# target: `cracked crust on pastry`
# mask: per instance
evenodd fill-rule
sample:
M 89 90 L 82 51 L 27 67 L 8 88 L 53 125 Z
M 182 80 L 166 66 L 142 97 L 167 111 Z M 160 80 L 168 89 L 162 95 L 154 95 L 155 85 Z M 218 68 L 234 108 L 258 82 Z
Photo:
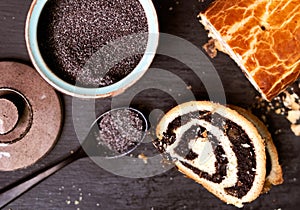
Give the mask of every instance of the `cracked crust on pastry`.
M 209 32 L 208 36 L 212 38 L 217 49 L 229 55 L 238 65 L 252 84 L 261 94 L 266 100 L 270 101 L 281 92 L 290 84 L 297 80 L 300 74 L 300 55 L 299 51 L 300 47 L 300 0 L 287 0 L 283 1 L 275 0 L 235 0 L 231 1 L 215 0 L 206 11 L 199 14 L 200 21 Z M 214 50 L 210 49 L 211 53 Z

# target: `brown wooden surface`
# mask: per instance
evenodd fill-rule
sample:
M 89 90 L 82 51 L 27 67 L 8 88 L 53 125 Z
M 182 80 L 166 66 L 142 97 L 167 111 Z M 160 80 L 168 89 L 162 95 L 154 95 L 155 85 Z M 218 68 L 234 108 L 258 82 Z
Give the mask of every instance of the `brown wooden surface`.
M 70 165 L 52 176 L 17 199 L 4 209 L 124 209 L 236 209 L 226 205 L 191 180 L 187 179 L 173 168 L 165 173 L 152 177 L 135 179 L 118 176 L 108 172 L 94 164 L 90 159 L 84 158 Z M 290 132 L 288 123 L 284 117 L 276 116 L 270 116 L 270 128 L 279 151 L 280 159 L 283 169 L 285 181 L 283 185 L 273 188 L 270 193 L 263 195 L 251 204 L 247 204 L 243 209 L 297 209 L 300 203 L 300 139 Z M 198 12 L 205 8 L 206 4 L 198 0 L 153 0 L 159 17 L 160 31 L 178 36 L 191 42 L 199 48 L 207 41 L 207 34 L 196 18 Z M 24 32 L 26 15 L 31 2 L 30 0 L 0 0 L 0 60 L 17 61 L 31 65 L 25 45 Z M 64 124 L 61 136 L 53 150 L 43 159 L 29 168 L 12 172 L 0 172 L 0 184 L 1 188 L 29 174 L 74 150 L 79 144 L 73 125 L 72 110 L 72 97 L 60 94 L 64 104 Z M 231 59 L 227 56 L 221 53 L 212 61 L 222 81 L 226 95 L 227 102 L 244 107 L 249 107 L 255 100 L 257 93 Z M 152 67 L 168 70 L 181 78 L 186 84 L 191 86 L 196 99 L 202 100 L 208 98 L 202 83 L 188 67 L 176 60 L 163 56 L 157 56 L 154 61 Z M 148 90 L 136 95 L 131 105 L 139 108 L 145 113 L 149 113 L 154 109 L 161 109 L 166 111 L 177 104 L 167 94 L 156 90 Z M 96 101 L 96 113 L 101 113 L 110 108 L 111 99 L 101 99 Z M 284 129 L 282 133 L 277 134 L 273 132 L 279 128 Z M 169 78 L 160 78 L 162 82 L 169 83 Z

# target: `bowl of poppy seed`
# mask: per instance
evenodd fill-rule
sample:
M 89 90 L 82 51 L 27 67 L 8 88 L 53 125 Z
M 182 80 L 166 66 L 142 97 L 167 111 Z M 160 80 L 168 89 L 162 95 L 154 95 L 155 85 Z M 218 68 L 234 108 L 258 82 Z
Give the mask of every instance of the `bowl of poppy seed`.
M 116 95 L 121 93 L 131 86 L 141 78 L 149 68 L 155 55 L 158 44 L 159 34 L 157 15 L 155 9 L 151 0 L 37 0 L 33 0 L 27 16 L 25 32 L 25 36 L 27 48 L 30 58 L 35 68 L 44 79 L 57 90 L 68 95 L 81 98 L 102 98 Z

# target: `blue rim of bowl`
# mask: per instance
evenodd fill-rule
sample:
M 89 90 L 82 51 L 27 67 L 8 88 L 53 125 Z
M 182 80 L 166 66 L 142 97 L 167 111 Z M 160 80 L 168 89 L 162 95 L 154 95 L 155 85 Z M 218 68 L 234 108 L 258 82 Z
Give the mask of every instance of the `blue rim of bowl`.
M 44 7 L 48 0 L 34 0 L 31 5 L 30 9 L 27 16 L 25 31 L 25 38 L 28 52 L 31 60 L 34 66 L 41 76 L 52 86 L 59 91 L 68 95 L 81 98 L 102 98 L 116 95 L 122 93 L 136 82 L 146 73 L 152 62 L 157 50 L 159 39 L 159 30 L 157 14 L 153 4 L 151 0 L 139 0 L 140 4 L 142 5 L 147 18 L 148 26 L 148 38 L 146 50 L 141 60 L 134 70 L 121 80 L 108 86 L 97 88 L 87 88 L 75 86 L 68 83 L 61 79 L 51 71 L 43 59 L 39 49 L 37 38 L 37 28 L 40 15 Z

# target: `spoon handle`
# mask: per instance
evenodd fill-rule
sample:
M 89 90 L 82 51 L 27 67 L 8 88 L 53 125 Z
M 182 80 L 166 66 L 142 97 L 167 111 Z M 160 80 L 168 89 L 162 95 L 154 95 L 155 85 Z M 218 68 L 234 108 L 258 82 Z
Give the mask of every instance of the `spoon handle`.
M 77 150 L 72 154 L 44 168 L 43 168 L 35 173 L 9 185 L 6 187 L 0 190 L 0 209 L 7 205 L 11 202 L 36 185 L 45 179 L 64 167 L 73 162 L 81 158 L 86 156 L 86 155 L 82 148 L 80 148 Z

